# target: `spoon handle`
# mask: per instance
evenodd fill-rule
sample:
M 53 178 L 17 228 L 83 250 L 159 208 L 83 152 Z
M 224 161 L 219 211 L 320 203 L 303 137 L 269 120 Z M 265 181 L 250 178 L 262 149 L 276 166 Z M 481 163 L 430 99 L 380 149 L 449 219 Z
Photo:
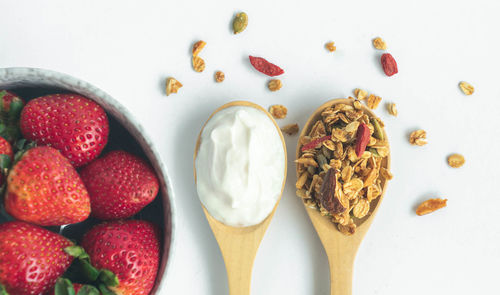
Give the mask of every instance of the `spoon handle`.
M 329 259 L 330 273 L 331 295 L 352 295 L 352 284 L 353 268 L 354 260 L 355 256 L 350 253 L 342 252 L 344 253 L 336 253 L 336 255 L 328 255 Z
M 253 265 L 256 254 L 257 248 L 251 247 L 245 241 L 245 237 L 236 237 L 230 245 L 226 244 L 226 248 L 223 253 L 228 278 L 229 292 L 230 295 L 250 295 L 251 280 Z

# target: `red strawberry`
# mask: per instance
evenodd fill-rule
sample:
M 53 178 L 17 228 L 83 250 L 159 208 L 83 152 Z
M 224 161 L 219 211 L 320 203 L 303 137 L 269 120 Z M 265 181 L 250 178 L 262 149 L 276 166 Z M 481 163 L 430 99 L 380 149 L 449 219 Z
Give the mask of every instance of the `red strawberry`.
M 13 150 L 11 145 L 7 140 L 2 137 L 0 137 L 0 154 L 9 156 L 9 157 L 12 161 L 13 157 Z
M 116 287 L 108 287 L 119 294 L 126 295 L 133 295 L 149 294 L 154 284 L 159 263 L 159 253 L 160 249 L 159 232 L 158 228 L 150 222 L 139 220 L 117 221 L 107 222 L 97 225 L 84 235 L 82 242 L 82 246 L 88 254 L 94 267 L 101 269 L 107 269 L 114 273 L 118 278 L 120 284 Z
M 10 167 L 11 163 L 13 159 L 13 152 L 11 144 L 6 140 L 2 137 L 0 137 L 0 187 L 4 186 L 7 171 Z
M 17 219 L 44 226 L 60 225 L 79 222 L 85 220 L 90 213 L 90 199 L 82 181 L 76 171 L 67 159 L 57 150 L 51 147 L 35 147 L 27 151 L 10 171 L 7 178 L 7 191 L 5 197 L 5 207 L 7 212 Z
M 24 108 L 21 114 L 20 125 L 23 136 L 27 139 L 35 142 L 39 145 L 47 145 L 52 146 L 60 151 L 64 156 L 68 158 L 74 167 L 79 167 L 93 160 L 99 155 L 106 144 L 108 139 L 109 127 L 107 116 L 103 109 L 93 101 L 81 96 L 74 94 L 57 94 L 40 97 L 29 101 Z
M 64 248 L 73 244 L 64 237 L 40 227 L 23 222 L 18 221 L 6 222 L 0 225 L 0 282 L 5 288 L 8 293 L 18 295 L 33 294 L 44 294 L 50 291 L 54 285 L 58 277 L 62 275 L 72 262 L 73 258 L 64 252 Z
M 14 142 L 18 138 L 20 133 L 19 126 L 19 117 L 22 109 L 24 105 L 24 101 L 20 97 L 13 93 L 9 91 L 5 90 L 0 90 L 0 136 L 4 137 L 8 142 Z
M 103 220 L 127 218 L 137 213 L 145 206 L 153 201 L 157 194 L 159 189 L 159 183 L 157 178 L 151 167 L 142 159 L 124 151 L 113 151 L 85 166 L 80 174 L 83 181 L 89 193 L 91 203 L 92 215 Z

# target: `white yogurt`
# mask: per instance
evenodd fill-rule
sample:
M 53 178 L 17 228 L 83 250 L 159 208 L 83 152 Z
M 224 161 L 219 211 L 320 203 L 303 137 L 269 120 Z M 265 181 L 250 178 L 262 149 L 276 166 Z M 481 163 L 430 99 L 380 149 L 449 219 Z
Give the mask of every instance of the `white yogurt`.
M 253 107 L 239 106 L 234 106 L 222 110 L 215 114 L 205 126 L 201 135 L 201 141 L 196 159 L 197 192 L 202 203 L 212 216 L 226 225 L 242 227 L 256 225 L 263 221 L 272 211 L 280 196 L 285 174 L 285 152 L 279 133 L 272 121 L 265 113 Z

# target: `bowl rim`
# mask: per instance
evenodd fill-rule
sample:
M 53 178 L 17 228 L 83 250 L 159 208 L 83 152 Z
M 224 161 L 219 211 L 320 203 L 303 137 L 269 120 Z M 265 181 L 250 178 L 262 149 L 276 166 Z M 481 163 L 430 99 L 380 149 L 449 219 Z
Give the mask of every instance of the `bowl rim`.
M 157 160 L 159 169 L 160 169 L 164 179 L 170 207 L 170 221 L 171 225 L 170 244 L 164 271 L 160 279 L 156 278 L 157 284 L 153 290 L 158 294 L 164 289 L 167 284 L 169 276 L 166 275 L 171 272 L 176 242 L 176 229 L 177 219 L 174 193 L 166 164 L 150 137 L 145 130 L 142 125 L 131 113 L 128 109 L 106 92 L 88 82 L 65 73 L 46 69 L 29 67 L 4 67 L 0 69 L 0 84 L 28 82 L 39 83 L 42 81 L 29 80 L 35 78 L 40 79 L 44 78 L 56 81 L 63 85 L 80 89 L 84 89 L 112 105 L 125 117 L 132 127 L 139 131 L 144 140 L 148 143 L 150 151 Z

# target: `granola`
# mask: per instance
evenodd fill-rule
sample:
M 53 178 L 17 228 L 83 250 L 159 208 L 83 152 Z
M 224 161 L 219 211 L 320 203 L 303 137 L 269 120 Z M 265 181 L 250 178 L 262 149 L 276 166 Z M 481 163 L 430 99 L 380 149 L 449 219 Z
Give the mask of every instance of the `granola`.
M 192 57 L 192 63 L 193 69 L 197 72 L 203 72 L 205 68 L 205 61 L 200 57 L 196 55 Z
M 299 129 L 299 128 L 298 124 L 288 124 L 290 125 L 286 125 L 282 127 L 281 126 L 281 131 L 286 134 L 290 135 L 294 135 L 298 133 Z
M 273 91 L 277 91 L 282 88 L 282 84 L 281 80 L 277 79 L 273 79 L 268 82 L 268 86 L 269 90 L 275 92 Z
M 376 49 L 381 50 L 386 50 L 387 48 L 387 46 L 384 40 L 379 37 L 373 39 L 373 45 Z
M 276 119 L 283 119 L 286 117 L 287 113 L 287 109 L 285 106 L 281 105 L 274 105 L 269 107 L 269 113 Z
M 390 114 L 394 116 L 397 116 L 398 114 L 397 107 L 396 109 L 396 104 L 394 103 L 389 103 L 385 106 L 387 106 L 387 109 L 389 113 Z
M 426 135 L 426 131 L 422 130 L 415 130 L 417 131 L 413 131 L 410 135 L 410 140 L 409 138 L 410 144 L 415 145 L 422 146 L 427 144 Z
M 299 157 L 296 161 L 297 171 L 299 176 L 296 184 L 297 194 L 307 207 L 314 208 L 336 225 L 339 231 L 347 235 L 354 234 L 362 219 L 367 217 L 375 206 L 371 202 L 378 199 L 382 193 L 385 183 L 392 178 L 392 174 L 387 170 L 387 159 L 389 155 L 389 146 L 383 129 L 384 125 L 380 119 L 372 117 L 361 109 L 355 109 L 355 99 L 350 103 L 336 104 L 323 110 L 320 117 L 304 135 L 299 138 Z M 358 138 L 358 131 L 361 127 L 366 133 L 365 141 L 368 146 L 363 151 L 358 148 L 359 156 L 356 150 Z
M 418 206 L 416 210 L 416 214 L 420 216 L 433 212 L 446 206 L 447 204 L 447 199 L 444 199 L 436 198 L 434 199 L 430 199 L 423 202 Z
M 181 83 L 174 78 L 173 77 L 169 77 L 166 82 L 166 95 L 168 96 L 172 93 L 177 93 L 179 88 L 183 87 L 182 83 Z
M 221 71 L 217 71 L 214 75 L 215 80 L 218 84 L 219 83 L 223 82 L 225 78 L 225 74 Z
M 371 95 L 366 99 L 366 103 L 369 108 L 372 109 L 376 109 L 381 101 L 381 97 L 377 96 L 373 94 L 369 94 Z
M 474 92 L 474 87 L 470 84 L 467 82 L 463 81 L 459 83 L 459 86 L 462 91 L 465 95 L 472 95 Z
M 463 155 L 459 154 L 453 154 L 449 156 L 447 160 L 450 167 L 457 168 L 461 167 L 465 162 L 465 159 Z
M 329 42 L 325 44 L 326 49 L 331 52 L 337 51 L 336 50 L 336 45 L 335 47 L 334 42 Z

